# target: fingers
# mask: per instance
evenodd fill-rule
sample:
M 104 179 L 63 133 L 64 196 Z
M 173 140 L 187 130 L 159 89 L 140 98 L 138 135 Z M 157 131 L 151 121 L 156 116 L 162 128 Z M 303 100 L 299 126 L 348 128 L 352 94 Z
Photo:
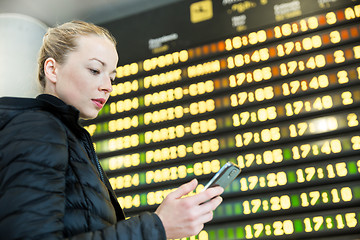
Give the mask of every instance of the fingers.
M 194 196 L 192 196 L 190 197 L 195 199 L 193 201 L 197 203 L 197 204 L 201 204 L 206 202 L 215 197 L 221 195 L 224 191 L 225 190 L 221 187 L 212 187 Z
M 180 186 L 178 189 L 168 195 L 169 198 L 172 199 L 177 199 L 182 197 L 183 196 L 188 194 L 194 190 L 195 190 L 196 186 L 198 185 L 198 181 L 195 179 L 193 179 L 193 180 Z
M 197 207 L 196 212 L 197 210 L 197 214 L 196 219 L 193 220 L 198 224 L 203 224 L 208 222 L 212 220 L 213 218 L 213 211 L 221 204 L 222 200 L 223 199 L 219 196 Z
M 182 197 L 188 194 L 195 189 L 198 183 L 196 179 L 182 185 L 176 190 L 168 195 L 160 205 L 155 212 L 159 217 L 163 223 L 164 228 L 166 232 L 167 238 L 176 239 L 187 236 L 186 237 L 198 234 L 204 226 L 204 223 L 211 221 L 213 217 L 213 211 L 219 206 L 223 199 L 219 196 L 224 190 L 220 187 L 214 187 L 206 190 L 198 194 L 183 198 Z
M 218 186 L 219 187 L 212 187 L 208 189 L 203 192 L 205 195 L 205 197 L 207 197 L 206 201 L 213 198 L 217 196 L 220 196 L 224 191 L 224 189 L 223 188 Z
M 205 223 L 210 222 L 213 218 L 213 211 L 211 211 L 207 212 L 207 213 L 200 216 L 198 220 L 200 224 L 204 225 Z
M 201 205 L 204 205 L 207 209 L 205 210 L 212 211 L 214 210 L 222 203 L 223 199 L 223 198 L 219 196 L 216 197 L 207 202 Z
M 206 202 L 200 205 L 199 204 L 198 213 L 202 215 L 207 213 L 210 212 L 214 211 L 221 203 L 223 201 L 222 197 L 218 196 Z

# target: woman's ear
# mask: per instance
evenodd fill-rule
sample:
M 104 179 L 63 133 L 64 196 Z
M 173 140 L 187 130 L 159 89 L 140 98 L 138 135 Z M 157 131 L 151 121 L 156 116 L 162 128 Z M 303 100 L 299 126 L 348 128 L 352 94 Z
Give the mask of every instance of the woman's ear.
M 53 58 L 49 58 L 45 60 L 44 65 L 44 72 L 47 79 L 51 82 L 55 84 L 57 80 L 57 73 L 56 64 L 57 64 L 55 59 Z

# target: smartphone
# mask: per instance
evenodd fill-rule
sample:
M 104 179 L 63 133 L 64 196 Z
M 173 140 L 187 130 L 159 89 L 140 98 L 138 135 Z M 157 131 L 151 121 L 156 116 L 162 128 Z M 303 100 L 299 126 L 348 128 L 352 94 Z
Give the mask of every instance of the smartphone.
M 237 165 L 231 162 L 227 162 L 212 178 L 205 186 L 203 190 L 204 192 L 207 188 L 211 187 L 220 186 L 224 188 L 224 189 L 240 174 L 241 170 Z

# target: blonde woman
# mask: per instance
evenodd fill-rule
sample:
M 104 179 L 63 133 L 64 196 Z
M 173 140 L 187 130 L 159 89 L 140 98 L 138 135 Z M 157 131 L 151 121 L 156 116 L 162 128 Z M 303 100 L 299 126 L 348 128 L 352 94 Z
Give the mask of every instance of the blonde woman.
M 48 30 L 44 38 L 39 58 L 39 80 L 44 92 L 35 99 L 5 97 L 0 99 L 0 239 L 138 239 L 152 239 L 180 238 L 200 233 L 204 223 L 212 220 L 212 211 L 223 201 L 219 196 L 223 191 L 221 187 L 212 188 L 194 196 L 182 197 L 197 187 L 196 179 L 183 185 L 167 196 L 155 213 L 146 212 L 126 220 L 123 212 L 117 201 L 117 197 L 111 187 L 108 180 L 97 159 L 90 136 L 78 123 L 79 118 L 88 119 L 95 118 L 108 99 L 111 91 L 118 59 L 115 40 L 107 30 L 89 23 L 78 21 L 73 21 Z

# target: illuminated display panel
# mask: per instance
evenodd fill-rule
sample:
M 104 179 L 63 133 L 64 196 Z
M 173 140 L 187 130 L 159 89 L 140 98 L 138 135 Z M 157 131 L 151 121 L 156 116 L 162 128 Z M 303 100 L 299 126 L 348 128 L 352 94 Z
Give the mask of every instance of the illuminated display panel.
M 234 1 L 188 0 L 143 14 L 150 27 L 140 20 L 140 28 L 134 17 L 105 24 L 119 41 L 120 64 L 117 69 L 117 77 L 110 100 L 95 120 L 83 122 L 93 137 L 98 155 L 122 206 L 129 217 L 143 211 L 153 211 L 171 191 L 183 183 L 197 177 L 200 183 L 194 194 L 200 191 L 208 180 L 229 160 L 242 167 L 242 174 L 223 192 L 224 201 L 214 213 L 214 218 L 200 234 L 187 239 L 262 239 L 327 238 L 345 236 L 359 236 L 360 208 L 360 161 L 358 156 L 360 148 L 360 40 L 360 1 L 336 1 L 284 0 Z M 191 11 L 191 6 L 212 4 L 213 15 L 202 15 Z M 140 31 L 124 36 L 120 26 L 129 24 Z M 165 26 L 157 24 L 171 17 L 179 20 Z M 124 44 L 137 41 L 136 49 Z M 132 56 L 121 62 L 122 54 Z M 199 32 L 195 36 L 191 31 Z
M 213 240 L 220 239 L 288 239 L 294 236 L 306 238 L 310 236 L 313 238 L 324 236 L 332 236 L 335 234 L 350 234 L 357 231 L 360 219 L 359 208 L 347 208 L 349 209 L 313 212 L 305 214 L 296 214 L 284 217 L 278 217 L 268 218 L 261 221 L 256 220 L 243 222 L 237 224 L 233 222 L 216 226 L 210 226 L 207 230 L 200 233 L 198 239 L 209 239 Z
M 305 164 L 295 167 L 284 167 L 280 170 L 275 169 L 258 171 L 255 176 L 254 173 L 245 173 L 238 177 L 237 181 L 225 190 L 224 197 L 235 196 L 242 197 L 241 199 L 249 199 L 249 194 L 260 193 L 271 191 L 297 188 L 298 187 L 308 187 L 313 185 L 333 183 L 358 179 L 360 173 L 358 169 L 360 165 L 360 161 L 350 157 L 344 157 L 324 163 L 317 163 L 313 165 Z M 139 174 L 131 176 L 127 175 L 110 179 L 114 187 L 120 189 L 125 189 L 129 187 L 140 186 L 135 189 L 132 195 L 118 197 L 125 208 L 134 211 L 138 209 L 149 209 L 148 207 L 155 204 L 159 204 L 171 189 L 152 190 L 148 191 L 140 190 L 141 186 L 151 182 L 174 181 L 181 179 L 193 177 L 199 174 L 207 175 L 219 168 L 219 163 L 225 163 L 226 158 L 222 158 L 201 162 L 197 162 L 192 166 L 178 165 L 167 168 L 159 169 L 154 172 L 139 172 Z M 226 203 L 215 212 L 215 216 L 223 211 L 221 209 L 226 206 Z M 266 194 L 258 197 L 265 198 L 270 194 Z M 196 191 L 202 190 L 202 185 L 200 185 Z M 237 213 L 236 218 L 242 218 Z M 356 180 L 356 185 L 360 182 Z M 240 198 L 236 198 L 237 203 Z M 157 185 L 153 184 L 154 188 Z M 324 187 L 317 187 L 321 189 Z
M 256 83 L 270 79 L 275 80 L 279 77 L 284 77 L 302 72 L 306 72 L 316 69 L 320 69 L 326 66 L 334 64 L 341 64 L 347 61 L 351 61 L 359 58 L 359 51 L 360 46 L 355 45 L 352 50 L 348 49 L 336 49 L 329 53 L 315 55 L 309 54 L 309 57 L 291 61 L 277 63 L 260 69 L 254 69 L 251 73 L 230 75 L 228 79 L 229 83 L 227 88 L 242 86 L 244 82 L 252 82 Z M 221 79 L 213 79 L 202 82 L 194 83 L 187 86 L 164 90 L 146 94 L 142 96 L 137 92 L 136 97 L 111 102 L 107 113 L 120 115 L 128 112 L 139 111 L 148 107 L 184 99 L 184 100 L 205 94 L 214 93 L 218 90 L 225 90 L 221 85 Z M 207 62 L 181 69 L 179 69 L 179 75 L 188 75 L 196 77 L 219 72 L 227 71 L 230 69 L 235 69 L 249 65 L 250 66 L 270 60 L 280 59 L 279 55 L 286 56 L 291 56 L 295 53 L 302 52 L 303 48 L 302 44 L 295 44 L 301 41 L 292 41 L 280 44 L 275 47 L 282 50 L 276 50 L 274 46 L 253 51 L 248 54 L 238 54 Z M 325 47 L 320 36 L 316 35 L 311 37 L 302 38 L 303 45 L 310 45 L 305 48 L 310 51 L 314 48 Z M 335 40 L 338 44 L 345 44 L 349 38 L 345 40 L 342 39 L 340 34 L 337 30 L 323 35 L 323 38 L 327 37 L 337 31 L 339 38 Z M 350 39 L 355 41 L 360 39 L 359 27 L 352 27 L 355 36 Z M 346 32 L 348 37 L 350 28 L 341 32 L 342 33 Z M 283 46 L 291 45 L 285 51 Z M 105 110 L 102 114 L 106 114 Z M 123 94 L 122 97 L 127 96 Z

